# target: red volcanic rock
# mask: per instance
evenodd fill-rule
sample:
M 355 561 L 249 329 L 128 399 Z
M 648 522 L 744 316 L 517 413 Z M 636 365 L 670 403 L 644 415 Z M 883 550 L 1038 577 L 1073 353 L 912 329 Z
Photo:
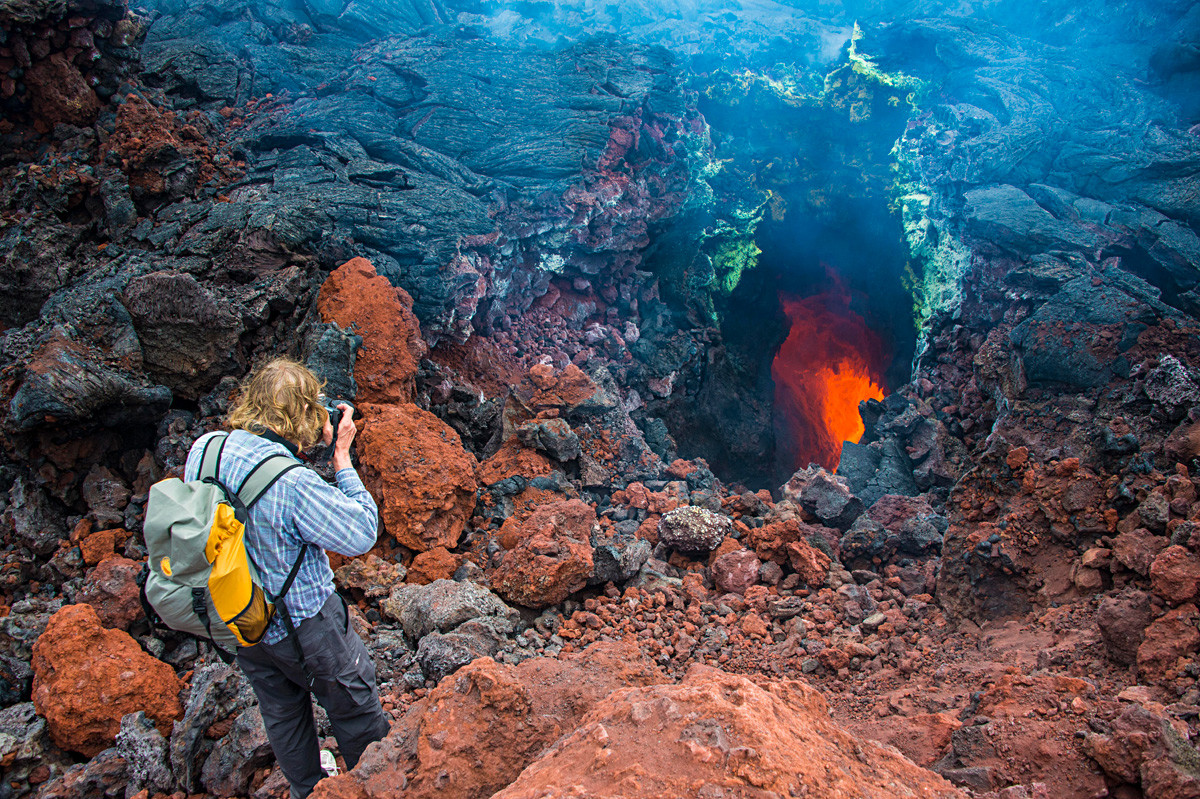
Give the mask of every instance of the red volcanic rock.
M 508 439 L 493 456 L 479 464 L 478 479 L 481 485 L 488 486 L 512 476 L 520 476 L 528 479 L 551 474 L 555 468 L 547 456 L 531 448 L 524 446 L 515 436 Z
M 501 539 L 516 543 L 506 554 L 502 563 L 491 575 L 491 584 L 494 591 L 508 601 L 530 608 L 544 608 L 562 601 L 570 594 L 584 587 L 594 568 L 590 535 L 598 528 L 594 509 L 578 500 L 572 499 L 542 506 L 521 523 L 510 519 L 502 530 Z
M 100 100 L 77 68 L 69 63 L 63 53 L 56 53 L 38 62 L 24 72 L 23 80 L 31 93 L 33 110 L 36 116 L 51 125 L 61 122 L 77 126 L 88 126 L 94 121 L 100 108 Z
M 122 541 L 124 540 L 124 531 L 114 530 L 102 530 L 89 535 L 80 542 L 81 554 L 86 565 L 95 565 L 113 554 L 116 548 L 119 534 Z
M 1118 535 L 1114 541 L 1113 556 L 1123 565 L 1141 575 L 1148 575 L 1152 564 L 1159 553 L 1170 544 L 1165 536 L 1158 536 L 1143 528 L 1139 528 L 1132 531 Z
M 1152 591 L 1173 605 L 1195 599 L 1200 588 L 1200 558 L 1182 546 L 1175 545 L 1166 548 L 1156 557 L 1150 569 Z
M 141 568 L 141 564 L 120 556 L 112 556 L 103 561 L 88 574 L 83 587 L 77 596 L 77 600 L 89 604 L 94 608 L 103 626 L 126 631 L 143 613 L 140 598 L 140 592 L 136 579 Z
M 407 581 L 414 584 L 426 585 L 438 579 L 451 579 L 459 564 L 459 558 L 452 554 L 444 547 L 436 547 L 425 552 L 419 553 L 413 560 L 407 571 Z
M 1195 605 L 1189 603 L 1173 608 L 1146 628 L 1144 638 L 1137 652 L 1138 674 L 1148 683 L 1154 683 L 1165 679 L 1175 667 L 1180 657 L 1197 651 L 1200 647 L 1200 633 L 1197 629 L 1200 613 Z
M 419 360 L 428 350 L 420 334 L 419 323 L 412 311 L 412 298 L 402 289 L 394 286 L 384 277 L 378 275 L 370 262 L 362 258 L 354 258 L 333 271 L 326 280 L 318 296 L 318 309 L 324 322 L 332 322 L 343 328 L 352 328 L 364 338 L 357 356 L 354 373 L 360 401 L 370 403 L 396 403 L 411 402 L 415 395 L 415 377 Z
M 745 678 L 700 665 L 692 669 L 683 683 L 620 690 L 598 703 L 571 734 L 559 740 L 547 754 L 525 769 L 514 783 L 495 795 L 495 799 L 531 799 L 548 796 L 625 797 L 629 799 L 699 795 L 752 796 L 805 796 L 814 799 L 847 799 L 868 796 L 964 797 L 962 793 L 938 775 L 917 766 L 896 751 L 867 740 L 855 739 L 829 718 L 826 702 L 816 690 L 801 682 L 773 682 L 761 687 Z
M 787 549 L 790 566 L 800 577 L 807 586 L 819 587 L 825 584 L 832 561 L 830 557 L 820 550 L 802 539 L 788 544 Z
M 603 643 L 560 659 L 536 658 L 511 667 L 484 657 L 462 667 L 409 709 L 383 741 L 369 748 L 352 773 L 319 782 L 312 799 L 382 799 L 397 796 L 397 785 L 405 785 L 405 799 L 472 799 L 489 796 L 510 783 L 561 734 L 571 730 L 595 703 L 618 688 L 663 683 L 665 677 L 648 657 L 631 644 Z
M 513 395 L 525 408 L 534 413 L 550 409 L 572 410 L 597 396 L 599 388 L 591 378 L 576 365 L 570 363 L 560 372 L 556 373 L 552 365 L 546 364 L 534 364 L 525 380 L 513 389 Z
M 91 757 L 113 744 L 123 715 L 141 710 L 154 720 L 161 733 L 169 735 L 171 721 L 181 718 L 183 709 L 178 696 L 183 686 L 171 667 L 149 655 L 125 632 L 103 629 L 95 611 L 89 604 L 65 606 L 53 616 L 33 648 L 33 700 L 38 713 L 46 718 L 52 738 L 58 746 Z
M 1130 704 L 1110 725 L 1107 734 L 1086 733 L 1083 749 L 1118 783 L 1140 784 L 1145 796 L 1166 799 L 1185 799 L 1200 795 L 1200 780 L 1194 764 L 1194 749 L 1173 727 L 1169 720 L 1152 712 L 1139 704 Z
M 1103 597 L 1097 611 L 1097 623 L 1110 656 L 1118 662 L 1129 665 L 1136 662 L 1138 649 L 1144 638 L 1145 630 L 1152 618 L 1152 607 L 1148 593 L 1127 588 L 1123 593 Z
M 357 444 L 364 481 L 378 502 L 381 518 L 387 530 L 398 542 L 416 551 L 424 551 L 438 546 L 455 547 L 476 503 L 476 459 L 463 449 L 459 435 L 436 416 L 411 404 L 399 405 L 363 405 L 363 411 L 367 420 Z
M 751 586 L 757 583 L 761 562 L 752 551 L 740 547 L 735 550 L 722 555 L 713 561 L 712 570 L 713 581 L 720 592 L 742 594 Z
M 781 565 L 787 565 L 793 557 L 788 545 L 794 542 L 804 542 L 806 546 L 812 546 L 807 543 L 814 535 L 823 539 L 836 549 L 837 543 L 841 535 L 837 530 L 822 526 L 806 524 L 795 519 L 787 519 L 769 523 L 757 528 L 753 528 L 744 536 L 743 541 L 756 551 L 760 559 L 773 561 Z

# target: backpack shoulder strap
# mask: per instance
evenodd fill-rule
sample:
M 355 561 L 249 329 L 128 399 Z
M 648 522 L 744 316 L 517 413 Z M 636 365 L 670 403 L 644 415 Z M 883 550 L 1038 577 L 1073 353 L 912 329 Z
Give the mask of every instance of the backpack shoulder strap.
M 228 433 L 218 433 L 210 438 L 205 444 L 202 455 L 198 479 L 203 480 L 210 477 L 219 480 L 220 461 L 224 446 L 228 437 Z
M 271 455 L 254 466 L 244 479 L 236 492 L 239 498 L 245 505 L 247 509 L 251 507 L 286 473 L 297 468 L 302 468 L 302 464 L 285 455 Z

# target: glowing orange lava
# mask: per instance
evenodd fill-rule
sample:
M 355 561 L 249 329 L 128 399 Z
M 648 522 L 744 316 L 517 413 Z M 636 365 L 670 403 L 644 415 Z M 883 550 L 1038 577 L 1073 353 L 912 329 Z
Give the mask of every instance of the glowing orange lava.
M 801 299 L 785 294 L 780 295 L 781 305 L 791 324 L 789 333 L 771 365 L 775 383 L 776 435 L 780 455 L 796 469 L 815 462 L 833 471 L 837 467 L 844 441 L 858 441 L 865 430 L 857 407 L 860 401 L 870 398 L 882 399 L 884 395 L 883 369 L 886 365 L 885 346 L 880 337 L 868 328 L 862 317 L 850 310 L 848 293 L 838 288 L 827 293 Z

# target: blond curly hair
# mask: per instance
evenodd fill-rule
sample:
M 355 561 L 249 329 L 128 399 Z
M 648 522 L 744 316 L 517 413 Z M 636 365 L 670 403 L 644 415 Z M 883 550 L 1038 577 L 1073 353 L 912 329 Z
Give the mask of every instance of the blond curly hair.
M 227 419 L 230 429 L 241 429 L 257 434 L 269 431 L 297 444 L 303 449 L 312 445 L 320 439 L 329 416 L 319 399 L 324 383 L 310 370 L 296 360 L 286 357 L 276 357 L 254 369 L 241 384 L 236 402 Z

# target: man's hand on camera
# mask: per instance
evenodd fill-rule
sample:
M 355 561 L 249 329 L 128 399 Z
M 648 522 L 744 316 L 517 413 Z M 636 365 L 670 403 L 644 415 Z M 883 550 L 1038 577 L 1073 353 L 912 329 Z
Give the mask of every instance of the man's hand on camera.
M 332 459 L 335 470 L 352 467 L 350 456 L 350 448 L 357 432 L 354 422 L 352 408 L 344 403 L 337 406 L 343 411 L 337 432 L 336 443 Z M 323 440 L 327 441 L 332 438 L 332 426 L 327 422 L 326 429 L 329 436 Z

